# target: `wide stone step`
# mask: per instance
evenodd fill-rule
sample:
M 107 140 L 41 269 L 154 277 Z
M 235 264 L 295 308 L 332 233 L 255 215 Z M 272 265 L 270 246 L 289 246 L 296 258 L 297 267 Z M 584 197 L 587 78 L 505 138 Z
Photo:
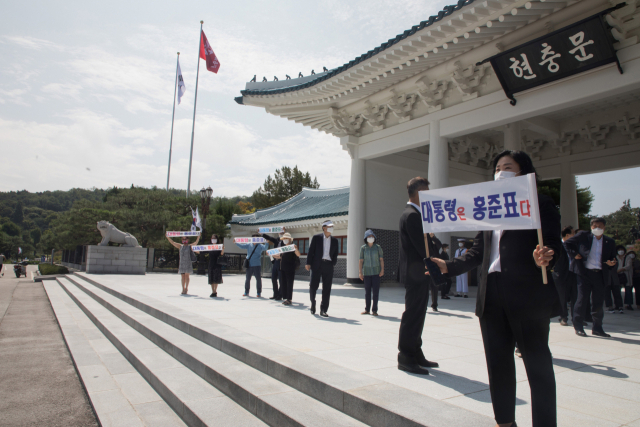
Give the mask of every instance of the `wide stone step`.
M 147 338 L 184 366 L 215 387 L 258 418 L 271 426 L 365 426 L 361 422 L 275 379 L 148 314 L 141 311 L 93 285 L 85 282 L 66 287 L 83 306 L 89 297 Z
M 78 284 L 89 284 L 166 323 L 240 361 L 348 415 L 369 425 L 378 427 L 395 426 L 424 426 L 435 427 L 457 425 L 473 427 L 494 426 L 495 422 L 488 417 L 363 374 L 238 330 L 123 287 L 116 288 L 100 283 L 99 278 L 89 277 L 84 273 L 76 273 L 68 278 Z
M 120 352 L 155 391 L 188 426 L 245 426 L 250 427 L 267 425 L 160 348 L 154 343 L 120 319 L 65 278 L 59 278 L 57 281 L 73 301 Z M 152 426 L 162 425 L 159 423 L 151 422 L 144 425 Z M 129 425 L 116 422 L 114 426 Z

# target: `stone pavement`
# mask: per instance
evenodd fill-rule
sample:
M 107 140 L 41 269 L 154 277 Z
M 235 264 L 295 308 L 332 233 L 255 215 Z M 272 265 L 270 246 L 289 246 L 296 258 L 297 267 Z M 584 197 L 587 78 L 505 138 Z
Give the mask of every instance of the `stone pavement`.
M 271 294 L 270 279 L 263 280 L 263 299 L 256 298 L 255 285 L 252 281 L 251 297 L 243 297 L 244 276 L 226 275 L 218 290 L 218 298 L 209 298 L 210 288 L 203 276 L 192 276 L 188 296 L 180 295 L 180 277 L 176 274 L 148 274 L 143 277 L 96 275 L 87 276 L 115 289 L 131 290 L 289 348 L 425 395 L 492 417 L 486 367 L 478 322 L 474 314 L 475 298 L 461 299 L 439 300 L 439 314 L 429 310 L 423 333 L 423 349 L 427 358 L 440 362 L 440 369 L 431 369 L 428 377 L 417 376 L 398 371 L 396 365 L 398 329 L 404 306 L 404 290 L 400 288 L 381 288 L 379 317 L 360 315 L 364 308 L 364 290 L 347 285 L 333 285 L 329 319 L 309 314 L 308 282 L 296 281 L 292 307 L 287 307 L 267 299 Z M 605 330 L 614 336 L 610 339 L 576 337 L 572 327 L 561 327 L 556 319 L 552 320 L 550 344 L 555 366 L 558 401 L 558 420 L 560 426 L 640 426 L 640 311 L 605 316 Z M 516 359 L 518 381 L 517 420 L 519 426 L 531 426 L 530 394 L 524 367 L 520 359 Z
M 0 426 L 98 426 L 89 401 L 79 380 L 48 300 L 41 283 L 34 283 L 24 278 L 16 279 L 12 265 L 7 264 L 5 274 L 0 281 Z M 29 272 L 35 267 L 29 266 Z

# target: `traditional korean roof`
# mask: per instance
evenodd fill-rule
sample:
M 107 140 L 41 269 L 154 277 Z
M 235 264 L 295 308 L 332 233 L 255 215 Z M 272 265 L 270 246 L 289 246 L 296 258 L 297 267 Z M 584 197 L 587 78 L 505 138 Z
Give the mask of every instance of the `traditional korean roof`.
M 301 192 L 289 199 L 273 207 L 256 211 L 252 214 L 242 215 L 234 215 L 229 224 L 246 225 L 262 225 L 288 223 L 298 221 L 330 217 L 334 217 L 348 215 L 349 197 L 349 187 L 325 190 L 305 188 Z

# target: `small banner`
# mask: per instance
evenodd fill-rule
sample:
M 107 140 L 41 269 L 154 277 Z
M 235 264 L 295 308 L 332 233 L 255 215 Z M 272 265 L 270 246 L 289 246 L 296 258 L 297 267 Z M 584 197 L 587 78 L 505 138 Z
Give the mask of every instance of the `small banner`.
M 188 236 L 193 237 L 198 236 L 200 235 L 200 231 L 167 231 L 166 234 L 167 237 L 177 237 Z
M 234 242 L 237 243 L 266 243 L 266 239 L 261 237 L 249 237 L 247 238 L 234 238 Z
M 204 245 L 192 246 L 192 250 L 201 252 L 204 251 L 220 251 L 224 248 L 222 244 L 217 244 L 215 245 Z
M 284 232 L 284 227 L 260 227 L 259 230 L 260 233 L 265 233 L 263 234 L 272 233 L 279 233 Z
M 489 61 L 494 69 L 506 95 L 511 101 L 511 105 L 517 104 L 513 94 L 544 84 L 611 63 L 617 63 L 621 75 L 622 71 L 613 45 L 615 41 L 612 35 L 610 27 L 605 20 L 605 15 L 616 9 L 616 6 L 563 28 L 496 55 L 483 61 L 479 64 Z
M 504 179 L 496 181 L 419 192 L 420 198 L 420 204 L 424 233 L 456 231 L 513 230 L 520 229 L 540 229 L 540 221 L 535 173 L 524 176 Z
M 280 247 L 272 249 L 266 251 L 268 255 L 272 256 L 278 254 L 289 252 L 294 252 L 295 250 L 295 245 L 288 245 L 286 246 Z

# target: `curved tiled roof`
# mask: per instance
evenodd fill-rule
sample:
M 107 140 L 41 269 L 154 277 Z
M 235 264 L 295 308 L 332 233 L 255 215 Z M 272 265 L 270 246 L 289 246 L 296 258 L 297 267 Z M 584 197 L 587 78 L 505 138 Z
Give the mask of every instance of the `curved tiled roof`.
M 374 49 L 339 67 L 332 70 L 318 78 L 302 84 L 276 89 L 252 90 L 241 90 L 242 95 L 267 95 L 279 94 L 304 89 L 315 85 L 321 82 L 329 79 L 349 69 L 370 58 L 391 47 L 417 32 L 438 22 L 446 17 L 468 5 L 472 4 L 476 0 L 459 0 L 457 4 L 446 6 L 436 16 L 432 16 L 427 20 L 422 22 L 392 39 L 391 39 Z M 236 97 L 235 101 L 242 105 L 242 97 Z
M 347 215 L 349 203 L 349 188 L 339 190 L 315 190 L 305 189 L 300 193 L 288 200 L 276 206 L 258 211 L 252 214 L 244 215 L 234 215 L 229 224 L 245 225 L 260 225 L 290 223 L 290 222 Z

